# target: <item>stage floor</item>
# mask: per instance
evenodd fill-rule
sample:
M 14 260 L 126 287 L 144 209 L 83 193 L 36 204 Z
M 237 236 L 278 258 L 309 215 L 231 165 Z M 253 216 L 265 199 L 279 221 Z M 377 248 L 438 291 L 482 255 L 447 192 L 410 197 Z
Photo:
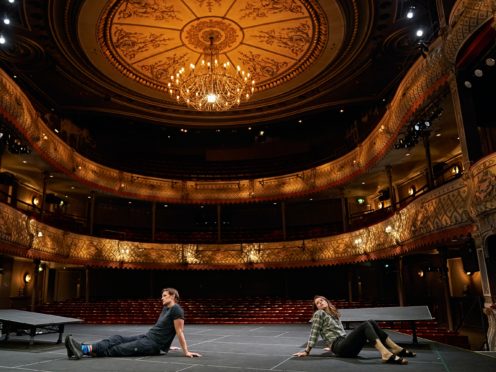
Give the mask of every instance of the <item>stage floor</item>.
M 191 359 L 183 357 L 181 351 L 171 351 L 166 355 L 147 357 L 119 358 L 84 358 L 80 360 L 68 360 L 64 344 L 55 344 L 57 337 L 53 335 L 40 335 L 35 337 L 33 346 L 28 346 L 29 336 L 13 336 L 6 342 L 0 342 L 0 371 L 117 371 L 121 372 L 132 371 L 235 371 L 239 370 L 262 371 L 292 371 L 313 372 L 334 370 L 339 371 L 384 371 L 399 370 L 406 371 L 438 372 L 496 371 L 496 359 L 489 354 L 482 354 L 430 341 L 420 338 L 418 345 L 411 345 L 411 336 L 393 332 L 389 332 L 393 339 L 417 353 L 416 358 L 409 358 L 409 364 L 405 366 L 393 366 L 382 364 L 379 355 L 372 347 L 367 347 L 360 353 L 358 358 L 349 359 L 336 357 L 324 352 L 321 346 L 316 347 L 309 357 L 301 358 L 292 357 L 292 353 L 302 350 L 308 337 L 310 326 L 306 324 L 298 325 L 187 325 L 184 330 L 191 351 L 200 352 L 204 357 Z M 114 334 L 131 335 L 147 332 L 149 325 L 98 325 L 68 324 L 65 334 L 72 334 L 77 341 L 93 342 Z M 176 338 L 172 346 L 179 346 Z

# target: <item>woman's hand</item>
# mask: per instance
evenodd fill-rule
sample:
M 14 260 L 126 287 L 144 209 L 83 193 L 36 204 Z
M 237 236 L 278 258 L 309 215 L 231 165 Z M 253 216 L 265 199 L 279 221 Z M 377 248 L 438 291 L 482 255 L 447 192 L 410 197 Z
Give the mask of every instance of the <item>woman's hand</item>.
M 308 352 L 304 350 L 305 351 L 298 352 L 293 354 L 293 356 L 302 357 L 308 356 L 309 354 Z
M 197 357 L 201 357 L 201 354 L 193 352 L 189 352 L 185 353 L 185 356 L 190 358 Z

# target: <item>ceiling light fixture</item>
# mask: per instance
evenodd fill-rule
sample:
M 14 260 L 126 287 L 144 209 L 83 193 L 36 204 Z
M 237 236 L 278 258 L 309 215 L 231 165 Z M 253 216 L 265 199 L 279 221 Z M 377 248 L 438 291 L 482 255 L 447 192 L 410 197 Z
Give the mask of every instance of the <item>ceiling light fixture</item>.
M 406 16 L 408 19 L 412 19 L 414 17 L 415 13 L 415 6 L 410 6 L 406 14 Z
M 204 58 L 197 65 L 191 64 L 188 71 L 184 66 L 175 75 L 171 76 L 171 80 L 168 84 L 169 93 L 177 100 L 183 102 L 199 111 L 226 111 L 233 107 L 238 106 L 242 99 L 248 100 L 250 96 L 254 91 L 255 80 L 251 80 L 251 74 L 243 71 L 240 66 L 235 67 L 228 61 L 221 64 L 219 60 L 219 51 L 214 44 L 214 35 L 209 36 L 210 44 L 204 51 Z

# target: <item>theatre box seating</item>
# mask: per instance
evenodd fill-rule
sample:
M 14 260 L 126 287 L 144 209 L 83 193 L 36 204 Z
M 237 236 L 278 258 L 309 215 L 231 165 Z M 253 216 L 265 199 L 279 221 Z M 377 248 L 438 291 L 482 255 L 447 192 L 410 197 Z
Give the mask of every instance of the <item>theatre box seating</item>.
M 182 300 L 180 304 L 184 310 L 187 324 L 263 324 L 306 323 L 310 320 L 313 312 L 311 304 L 308 300 L 298 300 L 271 298 L 240 298 L 235 299 L 193 299 Z M 157 299 L 127 299 L 125 300 L 111 300 L 86 302 L 79 300 L 74 300 L 42 305 L 38 307 L 37 311 L 44 313 L 83 319 L 86 323 L 97 324 L 154 324 L 162 308 L 161 300 Z M 416 321 L 418 337 L 466 348 L 470 348 L 467 337 L 440 327 L 435 320 L 430 321 Z M 409 322 L 396 321 L 394 322 L 380 322 L 381 327 L 405 333 L 411 335 L 411 327 Z M 371 303 L 354 301 L 334 300 L 334 304 L 339 308 L 373 307 Z

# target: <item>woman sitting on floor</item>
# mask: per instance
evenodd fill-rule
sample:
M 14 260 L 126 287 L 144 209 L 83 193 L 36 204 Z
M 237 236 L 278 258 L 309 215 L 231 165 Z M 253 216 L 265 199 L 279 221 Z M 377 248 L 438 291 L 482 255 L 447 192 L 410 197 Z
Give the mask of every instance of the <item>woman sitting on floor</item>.
M 403 357 L 414 357 L 416 354 L 398 345 L 372 320 L 364 322 L 347 334 L 339 318 L 340 314 L 336 308 L 329 300 L 322 296 L 315 296 L 313 304 L 314 312 L 312 322 L 311 333 L 306 347 L 304 351 L 298 352 L 292 355 L 299 357 L 308 356 L 318 337 L 320 335 L 333 353 L 340 357 L 356 357 L 368 341 L 380 352 L 383 363 L 405 365 L 409 362 Z

